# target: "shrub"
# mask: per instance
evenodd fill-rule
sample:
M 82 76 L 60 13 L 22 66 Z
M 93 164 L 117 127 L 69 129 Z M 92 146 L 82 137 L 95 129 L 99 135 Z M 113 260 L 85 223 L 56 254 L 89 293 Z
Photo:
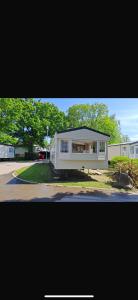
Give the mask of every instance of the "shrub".
M 113 174 L 113 178 L 114 178 L 114 174 L 116 173 L 121 174 L 121 173 L 125 173 L 129 175 L 132 179 L 135 187 L 138 187 L 138 164 L 136 160 L 136 163 L 134 159 L 129 159 L 129 161 L 124 162 L 120 162 L 116 163 L 115 168 L 115 173 Z
M 116 167 L 114 166 L 118 163 L 126 162 L 129 162 L 131 160 L 126 156 L 116 156 L 112 158 L 110 162 L 111 167 Z
M 132 161 L 134 164 L 138 164 L 138 159 L 132 159 Z

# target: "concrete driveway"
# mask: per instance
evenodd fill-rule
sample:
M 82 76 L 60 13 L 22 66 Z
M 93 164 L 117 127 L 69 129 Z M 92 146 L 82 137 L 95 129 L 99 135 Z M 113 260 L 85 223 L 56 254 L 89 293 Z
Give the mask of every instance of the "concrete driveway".
M 138 202 L 138 194 L 128 193 L 123 193 L 114 191 L 114 192 L 108 190 L 86 189 L 85 188 L 65 187 L 48 186 L 45 184 L 28 184 L 24 183 L 17 179 L 12 177 L 12 172 L 17 169 L 26 166 L 30 166 L 36 163 L 34 162 L 0 162 L 0 202 L 42 202 L 101 202 Z
M 0 162 L 0 176 L 3 175 L 8 174 L 12 172 L 13 172 L 13 171 L 26 166 L 30 166 L 34 164 L 36 162 Z

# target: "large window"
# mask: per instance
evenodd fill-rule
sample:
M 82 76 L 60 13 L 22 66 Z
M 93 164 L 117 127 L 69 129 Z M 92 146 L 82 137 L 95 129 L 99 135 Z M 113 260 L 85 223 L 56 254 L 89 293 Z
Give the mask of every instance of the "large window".
M 60 152 L 67 153 L 68 151 L 68 141 L 62 140 L 61 141 Z
M 93 153 L 97 153 L 97 142 L 93 142 L 91 146 L 92 151 Z
M 84 153 L 85 151 L 85 145 L 80 144 L 72 143 L 72 152 L 75 153 Z
M 100 142 L 99 145 L 99 152 L 105 152 L 105 142 Z
M 79 143 L 74 143 L 76 142 L 72 143 L 72 153 L 90 153 L 90 145 L 87 143 L 83 144 Z

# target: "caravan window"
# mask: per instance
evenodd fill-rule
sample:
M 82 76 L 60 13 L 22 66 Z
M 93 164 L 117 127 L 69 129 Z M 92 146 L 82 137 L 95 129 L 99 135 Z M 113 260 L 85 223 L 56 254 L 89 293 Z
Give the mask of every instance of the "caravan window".
M 100 142 L 99 145 L 99 152 L 105 152 L 105 142 Z
M 127 152 L 127 150 L 126 146 L 123 146 L 122 149 L 122 155 L 125 156 L 126 156 Z
M 97 153 L 97 142 L 93 142 L 91 146 L 92 151 L 93 153 Z
M 134 146 L 131 146 L 130 149 L 130 153 L 133 154 L 134 154 Z
M 61 140 L 61 143 L 60 152 L 67 153 L 68 151 L 68 141 Z
M 9 153 L 13 153 L 14 150 L 11 146 L 9 149 Z
M 138 147 L 136 147 L 136 154 L 138 154 Z

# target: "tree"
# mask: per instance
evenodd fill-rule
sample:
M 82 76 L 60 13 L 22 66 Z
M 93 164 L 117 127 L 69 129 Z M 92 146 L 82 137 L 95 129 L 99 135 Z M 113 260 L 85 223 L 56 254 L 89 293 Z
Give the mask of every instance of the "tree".
M 8 98 L 0 98 L 0 128 L 1 132 L 6 133 L 13 133 L 17 130 L 18 126 L 18 122 L 20 118 L 21 102 L 21 100 L 17 98 L 18 99 Z
M 6 98 L 0 98 L 0 142 L 3 143 L 8 143 L 15 144 L 19 141 L 18 140 L 14 135 L 15 132 L 18 128 L 17 124 L 18 124 L 20 117 L 20 99 Z M 18 106 L 17 108 L 17 104 L 18 102 Z
M 0 98 L 0 142 L 6 143 L 10 143 L 14 144 L 18 143 L 22 144 L 27 147 L 30 154 L 33 150 L 33 145 L 37 144 L 43 147 L 45 145 L 46 127 L 49 126 L 49 137 L 53 137 L 56 131 L 67 129 L 69 127 L 74 127 L 85 126 L 101 131 L 110 135 L 110 143 L 117 143 L 121 142 L 124 137 L 122 136 L 119 122 L 114 115 L 109 116 L 108 108 L 105 104 L 101 103 L 96 103 L 92 105 L 88 104 L 74 105 L 69 108 L 66 115 L 61 111 L 53 104 L 48 102 L 44 102 L 40 99 L 38 101 L 32 98 Z
M 68 109 L 67 114 L 67 122 L 69 123 L 69 127 L 76 127 L 85 126 L 101 131 L 110 135 L 110 143 L 117 143 L 121 142 L 121 134 L 120 125 L 118 121 L 117 119 L 116 121 L 115 115 L 109 116 L 108 108 L 105 104 L 101 103 L 96 103 L 92 105 L 90 104 L 86 104 L 74 105 Z
M 37 101 L 31 98 L 16 98 L 18 99 L 12 98 L 0 98 L 0 126 L 2 134 L 1 137 L 2 142 L 6 140 L 12 139 L 11 141 L 20 143 L 28 147 L 28 152 L 32 153 L 34 144 L 39 144 L 40 146 L 44 146 L 44 139 L 46 135 L 46 127 L 49 126 L 49 136 L 52 137 L 56 130 L 61 130 L 66 127 L 66 123 L 65 114 L 58 109 L 54 104 L 48 103 L 42 103 L 41 101 Z
M 120 141 L 125 142 L 130 142 L 130 139 L 128 135 L 122 135 L 122 140 Z
M 14 145 L 15 143 L 16 145 L 18 140 L 15 138 L 5 133 L 1 132 L 0 133 L 0 143 L 10 144 Z

